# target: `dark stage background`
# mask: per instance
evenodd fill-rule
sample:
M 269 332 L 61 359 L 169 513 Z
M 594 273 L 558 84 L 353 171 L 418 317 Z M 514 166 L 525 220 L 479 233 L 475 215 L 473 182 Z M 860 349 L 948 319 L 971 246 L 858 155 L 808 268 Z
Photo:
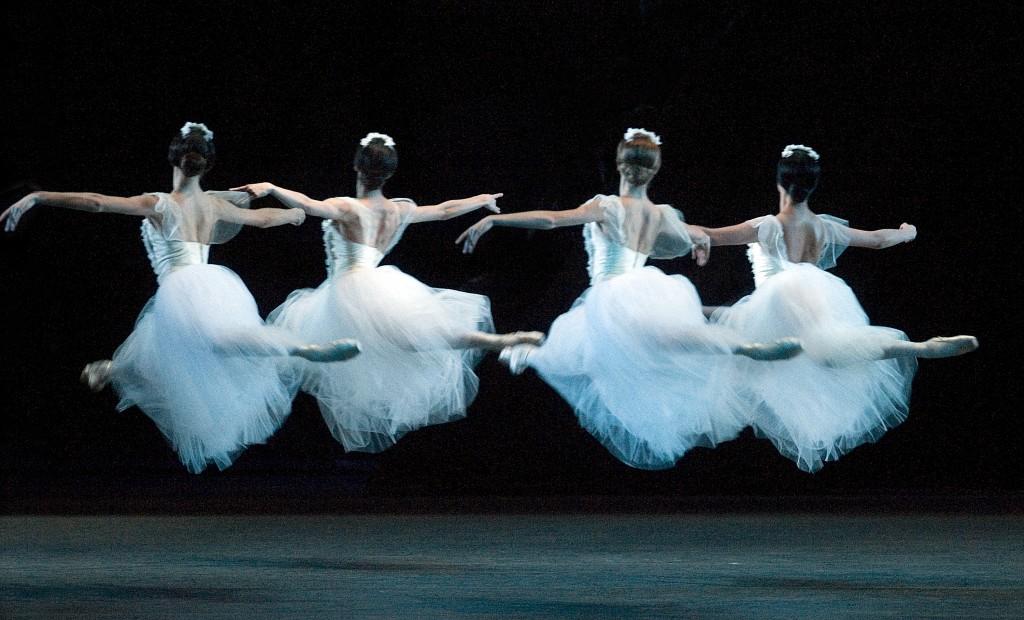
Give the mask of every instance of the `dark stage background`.
M 1011 302 L 1020 278 L 1021 73 L 1023 10 L 1012 2 L 965 2 L 952 9 L 920 4 L 719 2 L 681 8 L 682 2 L 618 3 L 333 3 L 317 9 L 170 2 L 147 8 L 132 2 L 21 5 L 5 11 L 5 130 L 3 184 L 6 205 L 33 188 L 127 195 L 171 188 L 165 145 L 185 120 L 205 121 L 216 133 L 219 162 L 203 183 L 210 190 L 263 179 L 319 197 L 355 192 L 350 159 L 358 139 L 371 130 L 394 135 L 402 162 L 388 192 L 424 203 L 483 192 L 504 192 L 503 211 L 573 207 L 594 194 L 615 192 L 614 146 L 629 125 L 651 128 L 664 136 L 664 167 L 652 187 L 652 198 L 681 207 L 690 222 L 716 226 L 734 223 L 775 210 L 774 163 L 787 142 L 811 144 L 823 154 L 824 178 L 811 207 L 866 229 L 916 223 L 918 241 L 884 251 L 850 250 L 835 271 L 852 286 L 875 324 L 901 327 L 914 339 L 963 333 L 977 334 L 983 346 L 973 356 L 921 363 L 908 422 L 815 475 L 804 474 L 751 434 L 713 450 L 696 449 L 667 472 L 637 472 L 617 462 L 578 427 L 569 407 L 534 375 L 511 377 L 491 356 L 480 365 L 481 391 L 466 420 L 413 433 L 382 455 L 348 455 L 332 440 L 311 398 L 300 395 L 289 420 L 268 445 L 252 447 L 228 471 L 186 474 L 153 424 L 136 409 L 118 415 L 113 393 L 92 394 L 76 381 L 83 363 L 111 355 L 156 287 L 133 218 L 38 209 L 0 240 L 3 368 L 1 461 L 6 510 L 314 509 L 376 499 L 416 498 L 407 507 L 455 498 L 584 496 L 668 498 L 822 496 L 1018 498 L 1022 488 L 1019 305 Z M 500 330 L 546 329 L 587 285 L 580 231 L 495 230 L 472 257 L 463 257 L 452 241 L 477 215 L 412 228 L 387 261 L 431 285 L 487 294 Z M 236 270 L 266 314 L 296 288 L 317 285 L 325 275 L 318 220 L 296 229 L 248 230 L 210 257 Z M 752 280 L 742 248 L 722 248 L 702 270 L 686 259 L 657 264 L 693 279 L 707 304 L 729 304 L 751 290 Z

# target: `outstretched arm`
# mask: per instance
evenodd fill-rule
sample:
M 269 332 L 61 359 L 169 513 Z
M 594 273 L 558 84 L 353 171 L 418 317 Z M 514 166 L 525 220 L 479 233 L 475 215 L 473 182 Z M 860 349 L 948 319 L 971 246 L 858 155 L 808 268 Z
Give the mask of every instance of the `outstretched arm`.
M 597 200 L 592 200 L 574 209 L 559 211 L 540 210 L 500 215 L 490 215 L 483 218 L 456 238 L 455 244 L 463 243 L 463 253 L 472 253 L 476 246 L 481 236 L 495 226 L 526 228 L 547 230 L 553 228 L 580 225 L 588 223 L 603 221 L 603 212 L 600 208 Z
M 301 225 L 305 219 L 305 213 L 302 209 L 296 208 L 281 209 L 277 208 L 245 209 L 236 207 L 232 207 L 221 212 L 224 220 L 232 223 L 263 228 L 275 227 L 286 224 Z
M 112 213 L 148 217 L 155 214 L 154 208 L 159 199 L 151 195 L 143 195 L 131 197 L 118 197 L 86 192 L 54 192 L 38 191 L 27 195 L 0 214 L 0 222 L 4 222 L 5 230 L 13 232 L 21 218 L 28 210 L 37 206 L 47 206 L 99 213 Z
M 495 213 L 501 213 L 496 204 L 497 199 L 503 197 L 502 193 L 482 194 L 469 198 L 446 201 L 440 204 L 419 206 L 412 214 L 411 223 L 417 223 L 452 219 L 471 212 L 481 208 L 485 208 Z
M 845 232 L 849 235 L 849 246 L 876 249 L 884 249 L 902 243 L 913 241 L 916 237 L 917 231 L 914 225 L 902 223 L 898 229 L 881 229 L 870 231 L 849 228 L 845 228 Z
M 756 242 L 758 239 L 756 229 L 748 223 L 742 223 L 736 225 L 718 228 L 710 228 L 691 225 L 690 228 L 700 230 L 710 238 L 711 246 L 743 245 Z
M 237 191 L 244 191 L 250 194 L 254 199 L 271 196 L 287 206 L 300 209 L 307 214 L 326 219 L 337 220 L 346 220 L 353 216 L 350 206 L 342 200 L 330 199 L 323 201 L 311 198 L 299 192 L 279 187 L 271 183 L 263 182 L 240 186 L 231 189 Z

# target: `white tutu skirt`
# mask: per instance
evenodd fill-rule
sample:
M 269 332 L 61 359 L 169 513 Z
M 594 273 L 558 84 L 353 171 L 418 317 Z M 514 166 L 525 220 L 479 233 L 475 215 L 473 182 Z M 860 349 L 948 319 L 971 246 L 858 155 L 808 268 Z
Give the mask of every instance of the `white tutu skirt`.
M 734 438 L 744 427 L 738 394 L 730 385 L 717 380 L 724 374 L 716 371 L 739 341 L 729 330 L 709 325 L 703 316 L 701 302 L 691 282 L 682 276 L 669 276 L 650 265 L 598 283 L 582 295 L 571 310 L 554 321 L 545 343 L 528 357 L 529 364 L 573 406 L 580 423 L 614 455 L 629 466 L 646 469 L 670 468 L 692 446 L 712 446 Z
M 120 396 L 120 411 L 135 405 L 155 422 L 190 472 L 200 472 L 211 462 L 224 470 L 245 446 L 265 441 L 279 426 L 288 413 L 293 393 L 279 375 L 279 365 L 293 340 L 286 332 L 265 326 L 249 291 L 233 272 L 223 267 L 204 264 L 181 267 L 165 275 L 157 292 L 144 308 L 131 335 L 114 353 L 111 383 Z
M 358 338 L 362 353 L 349 361 L 313 365 L 298 359 L 295 363 L 295 382 L 318 400 L 321 411 L 334 437 L 350 451 L 379 452 L 393 445 L 403 434 L 421 427 L 461 418 L 477 393 L 478 379 L 473 369 L 482 354 L 477 350 L 453 348 L 454 342 L 471 331 L 493 331 L 489 300 L 485 296 L 429 287 L 391 266 L 350 270 L 325 281 L 319 288 L 295 291 L 268 319 L 306 341 L 319 342 L 342 338 Z
M 786 361 L 766 363 L 737 358 L 731 370 L 735 384 L 748 386 L 749 420 L 756 433 L 770 439 L 780 452 L 806 471 L 820 470 L 824 461 L 835 460 L 858 445 L 875 440 L 906 418 L 916 357 L 881 359 L 887 346 L 907 339 L 903 331 L 871 325 L 851 289 L 840 279 L 812 265 L 800 263 L 768 278 L 756 291 L 733 306 L 719 310 L 712 320 L 731 328 L 750 341 L 769 341 L 785 337 L 800 337 L 806 354 Z

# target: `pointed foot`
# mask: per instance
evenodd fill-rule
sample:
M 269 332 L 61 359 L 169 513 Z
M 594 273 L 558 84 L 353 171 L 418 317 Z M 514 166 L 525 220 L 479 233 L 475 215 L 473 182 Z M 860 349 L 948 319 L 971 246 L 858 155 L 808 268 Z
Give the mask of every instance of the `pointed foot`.
M 111 379 L 112 369 L 112 360 L 99 360 L 86 365 L 80 375 L 80 381 L 84 384 L 88 386 L 91 391 L 96 392 L 102 391 L 109 383 Z
M 973 352 L 979 348 L 979 344 L 976 337 L 967 335 L 962 335 L 951 337 L 938 337 L 932 338 L 923 343 L 923 351 L 917 355 L 923 358 L 941 358 L 957 356 Z
M 309 361 L 322 363 L 344 361 L 352 358 L 359 354 L 361 350 L 359 342 L 352 339 L 339 339 L 324 344 L 306 345 L 298 347 L 291 352 L 295 356 L 300 357 Z
M 534 350 L 538 348 L 535 344 L 522 343 L 506 347 L 499 352 L 499 360 L 507 366 L 512 374 L 517 375 L 522 374 L 528 366 L 528 357 Z
M 734 354 L 745 356 L 758 361 L 776 361 L 789 359 L 799 355 L 802 351 L 802 344 L 798 338 L 784 338 L 768 343 L 757 343 L 742 345 L 733 350 Z

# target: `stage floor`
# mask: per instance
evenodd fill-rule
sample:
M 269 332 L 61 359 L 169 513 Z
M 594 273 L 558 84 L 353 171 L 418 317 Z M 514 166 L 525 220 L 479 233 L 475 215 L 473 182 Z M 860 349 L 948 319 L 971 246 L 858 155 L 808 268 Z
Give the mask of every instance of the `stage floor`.
M 894 515 L 834 516 L 819 514 L 689 515 L 565 515 L 396 515 L 232 517 L 0 517 L 0 616 L 7 618 L 487 618 L 834 618 L 838 617 L 1019 618 L 1024 614 L 1024 516 Z

